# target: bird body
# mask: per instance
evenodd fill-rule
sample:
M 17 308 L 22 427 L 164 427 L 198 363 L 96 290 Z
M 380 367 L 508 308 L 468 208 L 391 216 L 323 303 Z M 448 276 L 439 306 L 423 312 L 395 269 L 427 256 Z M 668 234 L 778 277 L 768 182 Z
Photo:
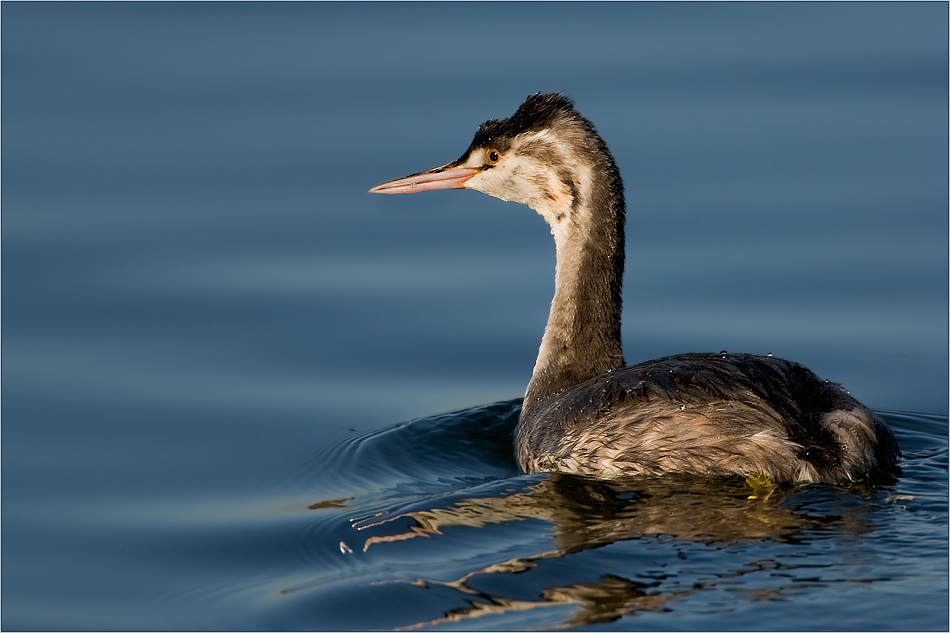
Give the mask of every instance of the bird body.
M 515 435 L 518 461 L 525 472 L 565 472 L 611 478 L 643 474 L 683 473 L 712 476 L 727 475 L 760 476 L 776 481 L 846 483 L 893 466 L 899 454 L 895 439 L 881 420 L 834 383 L 823 382 L 803 366 L 776 358 L 745 354 L 683 354 L 626 367 L 623 359 L 620 326 L 624 261 L 624 194 L 619 171 L 607 147 L 590 122 L 575 110 L 571 101 L 560 94 L 531 95 L 511 118 L 482 123 L 467 151 L 459 159 L 436 168 L 374 187 L 374 193 L 405 193 L 447 188 L 468 188 L 534 208 L 550 225 L 556 248 L 555 294 Z
M 885 425 L 837 384 L 819 380 L 812 372 L 797 363 L 766 356 L 721 353 L 676 355 L 610 371 L 544 399 L 525 403 L 517 434 L 516 448 L 519 463 L 526 472 L 561 471 L 607 478 L 673 472 L 705 476 L 756 475 L 775 481 L 845 483 L 866 475 L 870 469 L 892 465 L 895 445 Z

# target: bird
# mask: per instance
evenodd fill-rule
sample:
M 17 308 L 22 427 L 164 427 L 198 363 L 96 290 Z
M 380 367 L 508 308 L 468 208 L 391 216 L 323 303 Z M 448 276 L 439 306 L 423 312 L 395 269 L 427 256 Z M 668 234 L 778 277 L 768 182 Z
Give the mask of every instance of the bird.
M 685 353 L 627 366 L 624 360 L 621 339 L 622 286 L 625 254 L 625 191 L 617 164 L 593 124 L 576 110 L 573 101 L 562 93 L 530 95 L 510 118 L 486 120 L 477 130 L 468 149 L 456 161 L 372 187 L 370 193 L 393 194 L 464 188 L 528 206 L 540 214 L 550 227 L 556 248 L 555 290 L 534 369 L 526 389 L 513 441 L 518 465 L 526 473 L 558 472 L 610 480 L 641 476 L 743 477 L 781 484 L 819 483 L 841 485 L 867 480 L 894 467 L 901 454 L 894 436 L 882 419 L 836 383 L 825 381 L 800 364 L 767 355 L 728 353 Z

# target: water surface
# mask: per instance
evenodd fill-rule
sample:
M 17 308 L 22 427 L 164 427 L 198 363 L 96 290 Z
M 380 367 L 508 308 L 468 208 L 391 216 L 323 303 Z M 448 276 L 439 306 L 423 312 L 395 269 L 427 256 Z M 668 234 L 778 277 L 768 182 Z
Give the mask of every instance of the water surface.
M 2 8 L 2 626 L 6 629 L 487 629 L 947 629 L 947 5 L 938 4 L 329 4 L 3 3 Z M 902 477 L 870 488 L 809 486 L 763 494 L 734 481 L 657 480 L 624 483 L 518 474 L 509 437 L 537 350 L 553 287 L 553 247 L 548 229 L 533 211 L 468 192 L 370 197 L 371 185 L 457 158 L 482 120 L 510 116 L 528 93 L 564 89 L 607 140 L 625 179 L 628 209 L 624 341 L 628 363 L 692 350 L 772 353 L 803 363 L 882 413 L 902 443 Z

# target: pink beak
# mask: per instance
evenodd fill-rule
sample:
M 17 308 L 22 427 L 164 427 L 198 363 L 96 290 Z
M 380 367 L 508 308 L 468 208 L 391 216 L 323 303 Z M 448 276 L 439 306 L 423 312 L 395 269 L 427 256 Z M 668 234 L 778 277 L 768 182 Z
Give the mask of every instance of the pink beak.
M 370 189 L 369 193 L 383 193 L 388 194 L 411 193 L 441 189 L 462 188 L 469 179 L 479 172 L 477 168 L 461 167 L 451 167 L 444 165 L 414 175 L 380 184 Z

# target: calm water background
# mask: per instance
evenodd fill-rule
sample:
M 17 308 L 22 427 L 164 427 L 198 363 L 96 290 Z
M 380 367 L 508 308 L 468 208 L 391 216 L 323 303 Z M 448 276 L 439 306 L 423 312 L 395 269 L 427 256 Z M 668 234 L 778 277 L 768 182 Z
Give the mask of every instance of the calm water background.
M 948 181 L 947 4 L 853 4 L 38 4 L 2 4 L 2 625 L 4 629 L 334 629 L 432 626 L 445 628 L 802 629 L 947 629 Z M 802 362 L 884 414 L 902 443 L 904 476 L 878 488 L 805 487 L 766 495 L 729 482 L 642 481 L 627 487 L 569 478 L 518 475 L 510 455 L 510 433 L 535 357 L 553 286 L 553 243 L 541 219 L 528 209 L 469 192 L 370 197 L 369 186 L 457 158 L 482 120 L 509 116 L 529 92 L 565 90 L 608 141 L 626 182 L 628 210 L 624 342 L 628 363 L 686 351 L 769 352 Z

